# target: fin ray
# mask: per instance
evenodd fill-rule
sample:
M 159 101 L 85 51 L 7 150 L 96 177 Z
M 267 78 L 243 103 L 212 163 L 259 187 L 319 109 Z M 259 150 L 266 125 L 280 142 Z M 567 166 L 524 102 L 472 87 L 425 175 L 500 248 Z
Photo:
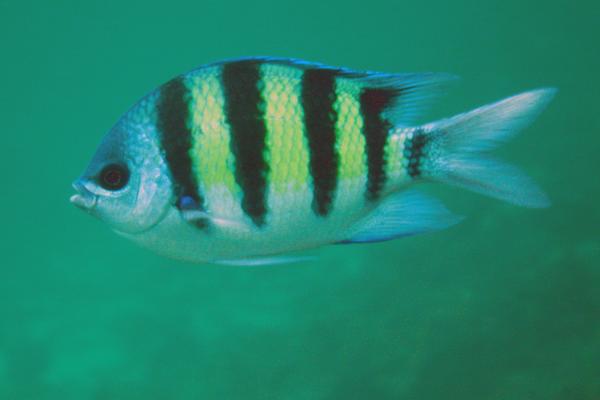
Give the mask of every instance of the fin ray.
M 350 232 L 348 239 L 342 240 L 339 244 L 356 243 L 369 243 L 386 241 L 402 237 L 444 229 L 458 223 L 463 218 L 452 213 L 440 202 L 415 190 L 411 190 L 392 195 L 386 199 L 368 216 L 353 227 Z
M 425 161 L 428 174 L 432 179 L 470 190 L 521 206 L 537 208 L 549 206 L 550 202 L 545 194 L 533 181 L 517 168 L 493 159 L 485 154 L 509 139 L 534 120 L 552 99 L 557 90 L 547 88 L 525 92 L 447 119 L 424 125 L 421 129 L 426 133 L 431 144 L 429 150 L 430 157 Z

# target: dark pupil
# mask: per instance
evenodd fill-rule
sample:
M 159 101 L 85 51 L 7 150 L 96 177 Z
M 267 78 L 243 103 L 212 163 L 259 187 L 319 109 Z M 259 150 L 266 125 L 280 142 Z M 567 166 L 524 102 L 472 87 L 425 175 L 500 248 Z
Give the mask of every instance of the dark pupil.
M 109 170 L 105 176 L 105 180 L 108 185 L 113 186 L 118 186 L 121 180 L 121 175 L 120 171 L 115 170 L 111 170 L 110 172 Z
M 112 190 L 116 190 L 122 188 L 127 182 L 128 177 L 127 174 L 127 170 L 123 166 L 117 165 L 109 165 L 102 170 L 101 175 L 101 185 L 106 189 Z

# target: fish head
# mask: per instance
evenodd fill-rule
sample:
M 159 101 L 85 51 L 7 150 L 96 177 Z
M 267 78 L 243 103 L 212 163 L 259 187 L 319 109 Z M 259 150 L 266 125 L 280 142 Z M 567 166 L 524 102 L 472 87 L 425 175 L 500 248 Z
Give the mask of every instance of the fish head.
M 137 234 L 147 231 L 159 223 L 165 216 L 171 204 L 171 184 L 156 138 L 155 128 L 151 124 L 123 118 L 104 138 L 85 171 L 73 184 L 76 193 L 69 199 L 74 205 L 106 223 L 117 232 L 129 234 Z

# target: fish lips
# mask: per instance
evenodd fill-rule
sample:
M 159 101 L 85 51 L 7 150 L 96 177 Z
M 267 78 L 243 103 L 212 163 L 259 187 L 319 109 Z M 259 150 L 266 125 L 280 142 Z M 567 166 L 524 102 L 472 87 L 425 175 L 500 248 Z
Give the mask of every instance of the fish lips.
M 77 207 L 89 213 L 91 213 L 96 206 L 98 197 L 86 188 L 84 184 L 81 180 L 77 180 L 72 185 L 76 192 L 77 193 L 70 197 L 70 202 Z

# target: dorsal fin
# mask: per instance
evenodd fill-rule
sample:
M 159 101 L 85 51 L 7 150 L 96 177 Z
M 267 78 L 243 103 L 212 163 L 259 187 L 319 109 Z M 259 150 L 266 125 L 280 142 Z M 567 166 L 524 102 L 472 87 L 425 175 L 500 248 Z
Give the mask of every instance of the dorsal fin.
M 290 58 L 266 57 L 248 57 L 222 61 L 211 65 L 212 66 L 242 61 L 255 61 L 256 63 L 275 64 L 307 70 L 328 70 L 336 73 L 336 78 L 357 82 L 363 89 L 377 89 L 392 99 L 387 106 L 383 115 L 387 119 L 395 126 L 412 126 L 422 113 L 427 109 L 431 102 L 443 92 L 443 88 L 450 82 L 458 79 L 455 75 L 444 73 L 399 73 L 395 74 L 370 71 L 362 71 L 339 67 L 330 66 L 325 64 Z

